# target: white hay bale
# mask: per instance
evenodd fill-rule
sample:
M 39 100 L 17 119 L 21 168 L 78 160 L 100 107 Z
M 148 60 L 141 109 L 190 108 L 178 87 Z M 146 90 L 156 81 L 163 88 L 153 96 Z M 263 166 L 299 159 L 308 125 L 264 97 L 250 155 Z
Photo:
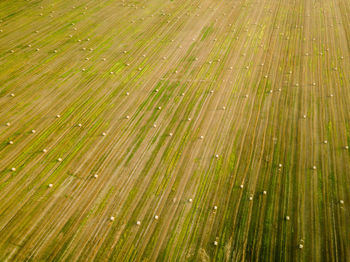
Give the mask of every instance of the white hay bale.
M 161 107 L 160 106 L 156 109 L 161 110 Z
M 219 158 L 219 155 L 217 154 L 216 153 L 215 158 Z
M 10 126 L 11 125 L 9 121 L 8 123 L 7 121 L 6 126 Z
M 82 124 L 80 123 L 79 122 L 78 127 L 82 127 Z
M 53 187 L 53 184 L 49 184 L 48 187 L 51 188 Z
M 112 215 L 110 218 L 110 221 L 114 221 L 115 219 L 114 215 L 113 217 Z
M 226 107 L 224 106 L 221 108 L 224 110 L 226 110 Z
M 249 197 L 249 201 L 252 201 L 253 200 L 253 196 L 252 195 Z
M 139 221 L 136 222 L 137 225 L 141 225 L 141 222 Z
M 339 200 L 340 204 L 344 204 L 344 200 L 340 200 L 340 202 Z
M 219 242 L 215 241 L 213 242 L 214 246 L 217 246 L 219 244 L 217 243 Z
M 48 150 L 44 148 L 42 151 L 44 153 L 48 152 L 46 151 Z
M 248 98 L 248 94 L 247 94 L 243 97 Z
M 304 245 L 303 247 L 303 244 L 299 244 L 298 248 L 299 246 L 299 249 L 303 249 Z
M 323 143 L 326 144 L 329 142 L 326 140 L 325 139 Z
M 173 137 L 173 133 L 169 133 L 170 138 L 172 135 Z
M 204 139 L 204 135 L 203 137 L 201 134 L 200 139 Z
M 58 158 L 57 160 L 58 162 L 62 162 L 63 161 L 62 158 Z
M 12 167 L 14 168 L 11 168 L 11 171 L 14 171 L 12 172 L 16 171 L 16 168 Z
M 102 136 L 106 136 L 106 133 L 104 132 L 103 131 Z
M 307 116 L 305 115 L 303 115 L 303 117 L 305 120 Z
M 62 116 L 58 114 L 57 113 L 56 118 L 60 118 Z
M 312 167 L 314 171 L 315 170 L 318 168 L 315 166 Z
M 289 221 L 291 219 L 289 218 L 291 217 L 287 216 L 286 215 L 285 220 Z
M 217 210 L 217 206 L 214 206 L 213 209 L 216 210 Z
M 349 148 L 349 146 L 347 145 L 343 148 L 346 150 L 350 149 Z
M 241 183 L 240 188 L 243 189 L 244 187 L 243 183 L 242 185 Z
M 279 164 L 278 167 L 281 168 L 284 166 L 281 164 Z
M 129 92 L 126 92 L 126 96 L 129 96 Z
M 188 118 L 187 121 L 191 121 L 191 118 Z
M 15 94 L 13 93 L 10 94 L 11 97 L 15 97 Z
M 129 119 L 130 119 L 130 116 L 128 115 L 124 118 Z
M 37 131 L 33 129 L 33 130 L 30 131 L 33 133 L 35 133 Z
M 267 191 L 263 191 L 263 195 L 266 195 L 267 193 Z
M 155 220 L 158 220 L 159 218 L 158 214 L 157 216 L 156 214 L 154 217 Z
M 94 174 L 94 178 L 98 178 L 98 174 Z
M 184 96 L 185 94 L 186 93 L 181 93 L 181 96 Z
M 193 200 L 192 199 L 191 197 L 188 201 L 189 201 L 191 204 Z
M 212 91 L 211 89 L 210 93 L 214 93 L 213 89 Z

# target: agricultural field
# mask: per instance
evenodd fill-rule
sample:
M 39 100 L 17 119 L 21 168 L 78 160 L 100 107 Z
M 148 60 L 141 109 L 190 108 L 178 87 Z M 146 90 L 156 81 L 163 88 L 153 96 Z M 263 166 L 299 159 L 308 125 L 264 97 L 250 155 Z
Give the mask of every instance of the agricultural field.
M 345 0 L 30 0 L 0 0 L 0 261 L 350 261 L 350 2 Z

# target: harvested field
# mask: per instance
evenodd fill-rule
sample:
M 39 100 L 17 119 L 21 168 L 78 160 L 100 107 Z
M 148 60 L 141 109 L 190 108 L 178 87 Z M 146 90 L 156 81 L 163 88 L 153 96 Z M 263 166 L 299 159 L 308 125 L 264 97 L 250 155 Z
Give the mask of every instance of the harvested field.
M 0 261 L 348 261 L 350 257 L 350 20 L 350 2 L 346 0 L 220 0 L 151 0 L 145 1 L 111 0 L 13 0 L 0 3 Z

